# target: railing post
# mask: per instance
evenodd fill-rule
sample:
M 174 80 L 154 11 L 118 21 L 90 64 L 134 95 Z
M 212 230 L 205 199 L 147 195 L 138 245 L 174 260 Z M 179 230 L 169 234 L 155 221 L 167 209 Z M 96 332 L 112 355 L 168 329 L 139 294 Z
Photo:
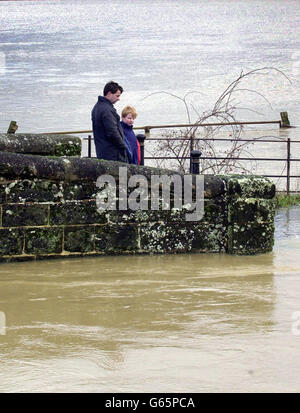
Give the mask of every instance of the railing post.
M 88 158 L 91 158 L 91 141 L 92 143 L 91 135 L 88 135 Z
M 192 174 L 199 174 L 199 167 L 201 152 L 198 150 L 192 150 L 190 153 L 190 165 L 191 163 L 190 172 Z
M 15 121 L 11 121 L 9 127 L 7 131 L 7 134 L 14 134 L 18 128 L 17 122 Z
M 140 145 L 141 156 L 140 165 L 143 166 L 144 166 L 144 142 L 146 138 L 147 137 L 143 134 L 140 134 L 136 135 L 136 137 Z
M 288 197 L 290 193 L 290 162 L 291 158 L 290 145 L 290 138 L 288 138 L 287 141 L 287 193 Z
M 151 138 L 150 137 L 150 128 L 149 127 L 145 127 L 144 129 L 145 133 L 145 139 Z
M 280 127 L 283 128 L 290 128 L 290 122 L 288 116 L 288 112 L 280 112 L 281 118 L 281 122 Z

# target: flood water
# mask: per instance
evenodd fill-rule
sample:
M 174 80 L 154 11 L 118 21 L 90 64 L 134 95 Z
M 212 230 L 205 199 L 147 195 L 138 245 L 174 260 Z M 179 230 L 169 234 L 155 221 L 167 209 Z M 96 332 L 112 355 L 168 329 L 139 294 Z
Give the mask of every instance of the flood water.
M 192 122 L 211 109 L 224 90 L 241 74 L 264 68 L 269 68 L 243 79 L 232 96 L 233 114 L 238 121 L 253 121 L 280 120 L 280 111 L 288 111 L 291 125 L 299 127 L 282 131 L 270 126 L 245 127 L 244 139 L 267 136 L 271 139 L 283 139 L 300 140 L 300 54 L 299 49 L 300 27 L 300 0 L 151 0 L 37 0 L 32 1 L 0 1 L 0 133 L 5 133 L 11 120 L 17 121 L 20 133 L 34 133 L 91 130 L 91 111 L 106 82 L 112 79 L 123 85 L 124 91 L 116 107 L 119 114 L 128 103 L 136 108 L 138 115 L 135 126 L 177 124 L 188 123 L 186 107 L 182 99 L 187 95 L 186 102 Z M 240 157 L 286 158 L 287 150 L 286 144 L 269 144 L 259 143 L 249 147 Z M 263 161 L 257 166 L 252 162 L 246 164 L 249 173 L 286 176 L 286 161 Z M 146 157 L 152 156 L 157 141 L 145 141 Z M 292 159 L 300 159 L 300 143 L 291 145 Z M 220 142 L 215 144 L 216 156 L 223 156 L 227 149 Z M 300 176 L 299 162 L 291 162 L 291 175 Z M 279 190 L 285 190 L 286 183 L 283 177 L 274 180 Z M 75 134 L 84 139 L 82 155 L 87 156 L 87 134 Z M 291 190 L 299 190 L 298 178 L 291 178 Z M 152 129 L 151 136 L 162 135 L 165 131 Z M 146 165 L 157 166 L 157 162 L 147 159 Z M 222 138 L 230 137 L 227 129 Z M 91 156 L 96 156 L 93 144 Z
M 298 0 L 221 0 L 217 1 L 197 0 L 126 0 L 38 0 L 34 1 L 0 1 L 0 131 L 5 132 L 11 119 L 18 121 L 19 133 L 82 130 L 91 129 L 91 110 L 106 82 L 112 79 L 118 81 L 124 87 L 124 92 L 116 107 L 119 113 L 126 104 L 134 105 L 138 111 L 137 126 L 179 123 L 186 123 L 188 119 L 184 103 L 178 99 L 166 94 L 154 94 L 162 91 L 182 97 L 189 92 L 200 92 L 189 96 L 190 113 L 193 121 L 198 118 L 197 114 L 211 109 L 221 94 L 240 74 L 263 67 L 276 68 L 245 79 L 239 86 L 240 92 L 235 94 L 236 116 L 238 120 L 280 120 L 280 111 L 288 111 L 292 126 L 300 125 L 299 93 L 300 87 L 300 57 L 299 53 L 300 19 L 300 4 Z M 291 138 L 299 137 L 299 131 L 295 130 Z
M 300 266 L 298 257 L 300 244 L 300 206 L 276 212 L 276 241 L 272 254 L 245 257 L 211 254 L 107 257 L 0 264 L 0 392 L 300 392 Z M 192 120 L 212 107 L 223 91 L 241 73 L 269 66 L 283 72 L 289 79 L 273 70 L 244 81 L 235 97 L 237 120 L 278 120 L 280 111 L 288 111 L 292 126 L 300 126 L 300 59 L 299 54 L 300 4 L 298 0 L 239 1 L 173 0 L 61 0 L 0 1 L 0 132 L 5 132 L 11 120 L 18 121 L 19 133 L 82 130 L 91 129 L 90 112 L 105 83 L 113 78 L 125 88 L 121 100 L 116 107 L 119 113 L 129 103 L 139 111 L 136 126 L 187 123 L 187 115 L 182 101 L 167 94 L 155 94 L 164 91 L 182 97 L 193 90 L 201 93 L 189 95 Z M 274 135 L 283 138 L 300 139 L 300 127 L 283 131 L 250 129 L 246 136 Z M 262 144 L 256 149 L 260 156 L 280 156 L 287 151 L 284 143 L 279 149 Z M 296 153 L 292 145 L 292 156 L 300 159 L 300 148 Z M 284 170 L 284 165 L 275 165 L 276 174 Z M 300 175 L 297 164 L 292 173 Z
M 0 392 L 300 392 L 300 268 L 299 259 L 300 237 L 300 206 L 276 211 L 276 240 L 273 252 L 263 255 L 239 257 L 222 254 L 200 254 L 108 257 L 0 264 Z

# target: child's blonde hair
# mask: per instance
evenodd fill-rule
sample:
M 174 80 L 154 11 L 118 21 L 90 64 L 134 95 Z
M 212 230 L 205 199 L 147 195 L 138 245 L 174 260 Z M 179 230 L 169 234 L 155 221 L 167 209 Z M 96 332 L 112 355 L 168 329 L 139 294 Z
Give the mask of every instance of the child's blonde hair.
M 133 118 L 135 119 L 137 116 L 137 112 L 134 107 L 130 106 L 126 106 L 122 111 L 122 118 L 125 118 L 128 114 L 132 114 Z

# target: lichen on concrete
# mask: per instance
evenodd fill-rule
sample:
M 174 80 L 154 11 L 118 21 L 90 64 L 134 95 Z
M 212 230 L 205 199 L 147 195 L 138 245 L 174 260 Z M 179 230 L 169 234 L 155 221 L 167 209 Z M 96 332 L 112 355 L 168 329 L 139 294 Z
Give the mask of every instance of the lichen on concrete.
M 44 255 L 62 252 L 62 240 L 63 232 L 61 228 L 27 228 L 25 234 L 25 253 L 30 254 L 40 255 Z
M 23 250 L 23 246 L 24 238 L 23 230 L 19 229 L 12 228 L 6 229 L 0 229 L 0 256 L 11 255 L 21 255 Z
M 121 224 L 119 225 L 114 224 L 110 225 L 106 225 L 100 226 L 95 227 L 95 248 L 99 253 L 112 254 L 133 253 L 138 251 L 138 229 L 136 225 L 132 224 Z
M 65 228 L 64 235 L 64 250 L 70 252 L 89 252 L 94 250 L 95 248 L 94 242 L 95 238 L 95 228 L 90 226 L 76 226 L 72 227 Z
M 62 156 L 80 156 L 82 143 L 80 138 L 71 135 L 51 134 L 0 134 L 0 151 L 26 154 Z
M 270 178 L 263 177 L 259 176 L 251 176 L 239 175 L 237 176 L 223 176 L 223 179 L 227 182 L 228 188 L 228 195 L 232 197 L 251 198 L 264 198 L 271 199 L 275 197 L 276 190 L 275 185 Z
M 139 209 L 135 210 L 118 208 L 122 199 L 116 194 L 116 210 L 99 210 L 96 202 L 99 189 L 95 183 L 100 175 L 108 174 L 115 178 L 118 190 L 119 167 L 127 167 L 128 178 L 137 174 L 143 175 L 150 184 L 152 175 L 173 175 L 174 171 L 78 157 L 79 156 L 61 157 L 54 151 L 53 156 L 7 152 L 0 152 L 0 260 L 17 259 L 23 260 L 59 256 L 126 254 L 147 253 L 227 253 L 239 255 L 258 254 L 271 251 L 274 241 L 275 185 L 267 178 L 254 176 L 234 175 L 204 176 L 204 215 L 200 221 L 187 222 L 188 206 L 174 207 L 174 193 L 170 191 L 171 195 L 169 209 L 163 209 L 161 201 L 157 210 L 151 210 L 151 198 L 148 199 L 148 210 Z M 56 140 L 55 147 L 63 149 L 63 145 Z M 20 139 L 10 144 L 18 146 Z M 45 141 L 51 141 L 49 136 Z M 149 185 L 149 197 L 151 192 Z

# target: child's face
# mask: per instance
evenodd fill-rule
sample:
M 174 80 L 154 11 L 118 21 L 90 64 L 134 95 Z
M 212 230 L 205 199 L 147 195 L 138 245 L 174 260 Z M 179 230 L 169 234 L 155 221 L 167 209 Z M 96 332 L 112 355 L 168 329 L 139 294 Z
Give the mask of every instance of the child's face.
M 123 122 L 128 125 L 131 126 L 134 124 L 134 118 L 132 114 L 130 112 L 127 116 L 122 118 Z

